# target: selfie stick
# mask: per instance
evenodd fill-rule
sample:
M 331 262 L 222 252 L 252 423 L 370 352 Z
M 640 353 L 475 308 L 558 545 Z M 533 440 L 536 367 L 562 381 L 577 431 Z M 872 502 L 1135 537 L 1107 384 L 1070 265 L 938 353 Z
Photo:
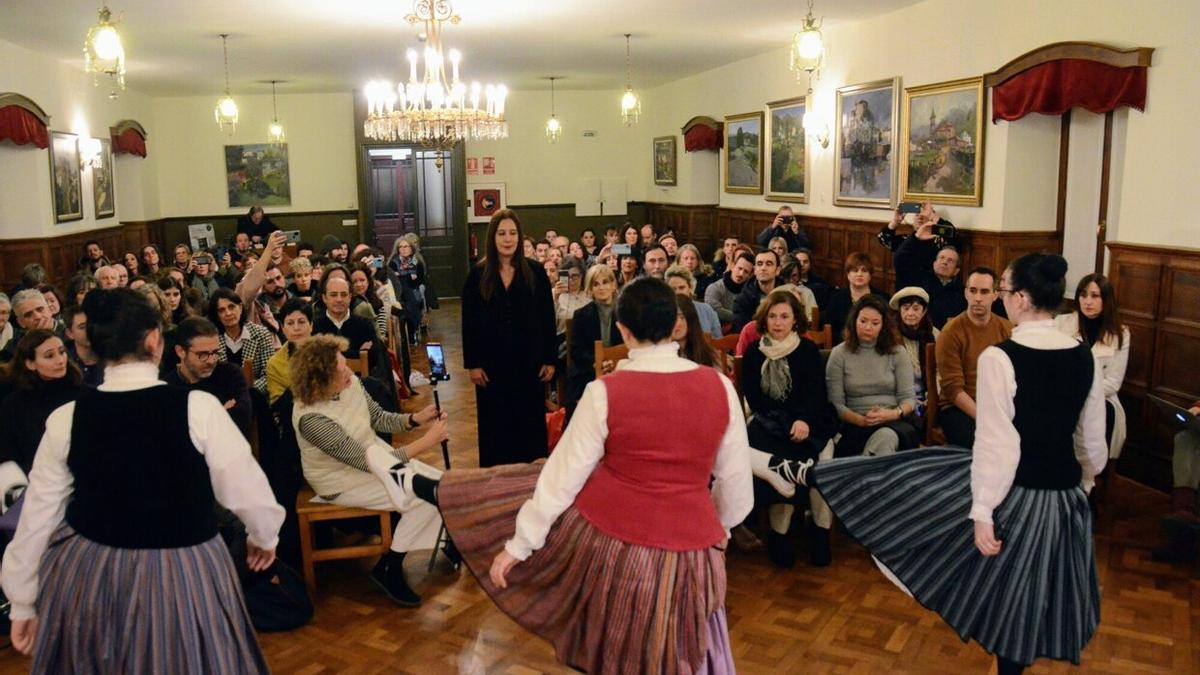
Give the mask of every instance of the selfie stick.
M 443 521 L 438 532 L 432 554 L 429 559 L 427 566 L 427 572 L 432 572 L 435 563 L 439 552 L 443 551 L 444 546 L 449 540 L 444 521 Z M 440 399 L 437 389 L 438 379 L 433 377 L 431 372 L 431 381 L 435 404 L 435 409 L 439 418 L 441 414 Z M 448 440 L 442 440 L 441 447 L 443 456 L 444 466 L 446 470 L 450 470 L 450 460 L 448 450 Z M 457 565 L 453 565 L 457 569 Z
M 440 399 L 437 389 L 438 380 L 432 378 L 432 386 L 435 404 L 435 409 L 439 419 L 441 414 Z M 448 452 L 448 440 L 443 440 L 441 443 L 444 465 L 447 470 L 450 468 L 450 460 Z

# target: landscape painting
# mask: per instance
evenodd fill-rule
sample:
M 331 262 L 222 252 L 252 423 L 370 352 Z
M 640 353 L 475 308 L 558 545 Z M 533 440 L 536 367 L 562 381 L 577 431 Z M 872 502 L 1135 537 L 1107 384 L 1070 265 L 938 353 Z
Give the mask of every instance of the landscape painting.
M 83 219 L 81 161 L 77 135 L 69 133 L 52 131 L 49 151 L 53 205 L 56 223 Z
M 983 131 L 984 102 L 982 77 L 905 89 L 903 137 L 905 141 L 901 162 L 902 200 L 978 206 L 982 203 Z
M 676 141 L 675 136 L 653 138 L 654 174 L 654 184 L 659 185 L 677 185 L 677 164 Z
M 111 141 L 107 139 L 100 139 L 101 153 L 100 165 L 93 168 L 93 192 L 95 212 L 95 218 L 100 219 L 115 216 L 115 197 L 113 181 L 114 168 L 113 163 L 113 156 L 111 150 Z
M 899 77 L 864 84 L 842 87 L 837 90 L 836 107 L 835 187 L 834 205 L 879 208 L 891 208 L 895 201 L 896 169 L 896 149 L 894 143 L 897 133 L 898 118 L 897 97 Z
M 761 194 L 763 185 L 762 176 L 762 142 L 763 112 L 751 113 L 725 117 L 725 137 L 724 190 L 730 193 Z
M 808 202 L 807 189 L 807 148 L 803 117 L 809 108 L 806 96 L 791 99 L 768 103 L 768 125 L 767 136 L 769 140 L 767 147 L 768 187 L 766 200 L 804 203 Z
M 246 207 L 255 205 L 270 206 L 291 205 L 290 180 L 287 145 L 254 144 L 250 145 L 228 145 L 224 147 L 229 201 L 229 207 Z

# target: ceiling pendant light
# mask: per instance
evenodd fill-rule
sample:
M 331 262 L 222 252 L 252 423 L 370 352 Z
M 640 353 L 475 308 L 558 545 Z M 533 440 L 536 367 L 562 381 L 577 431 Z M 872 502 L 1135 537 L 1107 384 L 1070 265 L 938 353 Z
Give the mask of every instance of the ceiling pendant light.
M 562 125 L 556 117 L 556 111 L 554 89 L 555 76 L 549 77 L 550 83 L 552 110 L 550 118 L 547 121 L 545 127 L 545 133 L 549 142 L 553 144 L 557 142 L 562 132 Z
M 281 146 L 285 141 L 285 133 L 277 113 L 276 88 L 276 84 L 283 81 L 275 80 L 270 80 L 272 91 L 273 116 L 268 128 L 268 140 L 271 145 Z
M 808 93 L 812 93 L 813 73 L 819 79 L 819 71 L 822 65 L 825 48 L 820 27 L 823 20 L 819 21 L 813 16 L 813 0 L 808 1 L 808 13 L 804 20 L 803 28 L 793 36 L 793 41 L 790 51 L 790 61 L 789 68 L 796 73 L 797 81 L 804 74 L 808 74 Z
M 214 116 L 220 130 L 230 135 L 234 133 L 238 120 L 238 107 L 230 93 L 227 42 L 228 34 L 220 34 L 223 44 L 225 83 L 224 95 L 218 101 L 214 110 Z
M 112 82 L 113 88 L 108 98 L 116 98 L 119 91 L 125 91 L 125 54 L 120 36 L 116 29 L 115 23 L 111 21 L 111 12 L 105 4 L 98 12 L 98 23 L 90 28 L 85 39 L 84 51 L 85 57 L 85 72 L 93 74 L 94 85 L 99 85 L 101 75 L 107 75 Z
M 626 55 L 627 77 L 626 85 L 624 93 L 621 98 L 621 114 L 622 122 L 627 126 L 633 126 L 637 124 L 639 116 L 641 112 L 641 104 L 639 96 L 635 93 L 632 87 L 630 45 L 631 34 L 626 33 L 624 36 L 626 40 Z

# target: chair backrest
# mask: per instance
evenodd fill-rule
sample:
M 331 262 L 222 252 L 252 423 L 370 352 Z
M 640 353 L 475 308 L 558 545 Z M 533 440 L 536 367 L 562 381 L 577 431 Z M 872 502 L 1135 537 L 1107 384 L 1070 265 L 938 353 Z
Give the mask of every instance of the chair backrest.
M 810 326 L 821 326 L 820 317 L 820 308 L 816 306 L 809 309 L 810 321 Z
M 369 375 L 369 353 L 366 349 L 359 352 L 358 358 L 347 358 L 347 363 L 351 370 L 357 375 L 361 377 L 365 377 Z
M 805 335 L 809 340 L 813 342 L 821 349 L 830 349 L 833 345 L 831 326 L 826 325 L 816 330 L 809 330 Z
M 719 354 L 722 359 L 723 366 L 722 370 L 727 373 L 731 372 L 732 364 L 732 359 L 736 349 L 740 337 L 739 333 L 738 334 L 726 335 L 720 338 L 714 338 L 706 334 L 706 339 L 711 347 Z
M 628 347 L 623 343 L 606 348 L 601 340 L 594 341 L 594 368 L 596 379 L 603 377 L 602 367 L 603 361 L 611 361 L 615 362 L 628 357 Z
M 255 379 L 253 367 L 254 365 L 252 360 L 247 359 L 242 362 L 242 370 L 247 386 L 253 388 L 255 381 Z
M 925 346 L 925 360 L 923 375 L 926 393 L 925 445 L 937 445 L 944 437 L 938 423 L 938 417 L 940 401 L 939 383 L 937 379 L 936 356 L 936 346 L 933 342 Z
M 745 397 L 742 388 L 743 356 L 732 356 L 732 382 L 736 392 L 744 414 L 747 412 Z

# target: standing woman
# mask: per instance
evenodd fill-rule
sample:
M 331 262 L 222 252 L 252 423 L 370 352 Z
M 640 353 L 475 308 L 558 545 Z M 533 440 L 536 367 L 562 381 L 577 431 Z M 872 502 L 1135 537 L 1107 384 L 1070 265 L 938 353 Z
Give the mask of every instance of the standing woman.
M 1055 319 L 1059 329 L 1089 346 L 1103 373 L 1103 387 L 1105 399 L 1106 431 L 1110 460 L 1119 458 L 1126 436 L 1126 415 L 1118 396 L 1127 369 L 1130 346 L 1130 333 L 1120 320 L 1113 286 L 1105 276 L 1100 274 L 1089 274 L 1081 279 L 1075 292 L 1076 311 L 1060 315 Z
M 1079 662 L 1081 652 L 1097 628 L 1100 617 L 1100 600 L 1086 492 L 1107 461 L 1104 427 L 1102 373 L 1088 347 L 1058 330 L 1052 317 L 1063 296 L 1067 263 L 1061 256 L 1035 253 L 1019 257 L 1003 274 L 1000 290 L 1008 317 L 1015 326 L 1011 338 L 982 352 L 978 367 L 978 424 L 973 451 L 935 448 L 876 458 L 852 458 L 819 464 L 808 477 L 818 487 L 852 536 L 870 550 L 886 573 L 903 584 L 922 605 L 939 613 L 963 639 L 974 639 L 997 658 L 999 675 L 1017 674 L 1040 657 Z
M 123 288 L 90 293 L 84 303 L 91 346 L 105 363 L 105 382 L 51 413 L 34 464 L 18 531 L 3 560 L 3 589 L 12 602 L 12 644 L 20 653 L 33 655 L 32 672 L 267 672 L 226 546 L 217 533 L 216 504 L 232 510 L 247 528 L 248 567 L 257 572 L 272 564 L 284 510 L 272 500 L 271 490 L 249 447 L 220 402 L 209 393 L 170 388 L 156 378 L 163 345 L 158 316 L 140 293 Z
M 552 381 L 556 364 L 555 311 L 549 282 L 541 264 L 524 257 L 521 252 L 522 235 L 518 215 L 510 209 L 502 209 L 491 217 L 486 237 L 486 257 L 472 268 L 464 286 L 462 320 L 464 361 L 476 390 L 480 467 L 532 461 L 548 455 L 543 384 Z

